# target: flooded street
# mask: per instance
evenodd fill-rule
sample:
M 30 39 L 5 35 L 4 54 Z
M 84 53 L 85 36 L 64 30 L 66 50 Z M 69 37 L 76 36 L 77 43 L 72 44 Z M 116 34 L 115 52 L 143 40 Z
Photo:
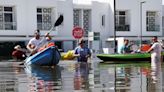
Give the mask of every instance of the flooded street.
M 51 67 L 47 67 L 29 66 L 19 65 L 20 62 L 2 61 L 4 62 L 0 62 L 0 92 L 57 92 L 75 92 L 73 91 L 82 92 L 164 92 L 164 80 L 161 78 L 164 78 L 164 74 L 163 73 L 164 69 L 164 65 L 157 71 L 152 71 L 150 64 L 151 63 L 139 63 L 117 64 L 107 64 L 101 63 L 98 61 L 92 61 L 88 64 L 84 63 L 77 63 L 74 61 L 62 61 L 57 65 L 59 66 Z

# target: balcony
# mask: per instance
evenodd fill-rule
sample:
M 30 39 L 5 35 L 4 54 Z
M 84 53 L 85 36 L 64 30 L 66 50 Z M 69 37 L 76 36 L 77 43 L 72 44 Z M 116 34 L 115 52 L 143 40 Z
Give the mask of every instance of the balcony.
M 116 25 L 116 31 L 130 31 L 130 25 Z
M 147 25 L 146 27 L 147 29 L 145 30 L 150 31 L 158 31 L 156 32 L 160 31 L 160 25 Z
M 0 30 L 16 30 L 16 22 L 0 22 Z
M 50 30 L 52 25 L 52 23 L 37 23 L 37 29 L 44 30 Z

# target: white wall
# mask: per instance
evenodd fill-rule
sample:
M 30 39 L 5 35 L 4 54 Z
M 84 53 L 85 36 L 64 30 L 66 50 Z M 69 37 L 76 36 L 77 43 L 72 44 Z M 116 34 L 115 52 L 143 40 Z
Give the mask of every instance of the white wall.
M 64 16 L 64 20 L 62 25 L 57 29 L 58 33 L 57 37 L 53 38 L 56 40 L 62 40 L 63 42 L 64 51 L 67 51 L 73 49 L 73 43 L 69 41 L 75 40 L 72 35 L 73 23 L 73 1 L 71 0 L 67 0 L 65 1 L 58 1 L 57 4 L 57 10 L 58 14 L 63 14 Z M 67 42 L 68 41 L 70 42 Z
M 57 32 L 59 32 L 58 36 L 64 37 L 64 38 L 73 36 L 72 35 L 73 21 L 73 4 L 71 0 L 67 0 L 65 1 L 58 1 L 57 6 L 57 12 L 60 13 L 64 15 L 64 19 L 63 23 L 61 27 L 59 27 L 59 31 Z
M 146 2 L 143 4 L 142 11 L 143 11 L 142 14 L 142 32 L 144 36 L 154 36 L 154 33 L 158 36 L 161 36 L 162 35 L 162 31 L 161 27 L 162 29 L 161 21 L 162 23 L 161 19 L 162 21 L 161 15 L 162 17 L 161 13 L 162 15 L 162 0 L 143 0 Z M 116 4 L 117 10 L 126 10 L 130 11 L 130 26 L 131 26 L 130 30 L 131 28 L 130 32 L 117 32 L 117 36 L 140 36 L 140 22 L 141 24 L 140 19 L 141 18 L 140 14 L 141 10 L 140 12 L 140 4 L 141 0 L 116 0 Z M 146 30 L 146 11 L 157 11 L 159 12 L 160 28 L 160 32 L 148 32 Z
M 96 1 L 93 1 L 92 4 L 92 16 L 91 14 L 92 18 L 92 31 L 95 32 L 100 32 L 100 36 L 101 40 L 98 42 L 99 41 L 94 41 L 91 43 L 95 45 L 91 45 L 93 46 L 92 49 L 97 50 L 99 50 L 100 47 L 105 47 L 104 45 L 106 44 L 102 44 L 102 46 L 99 45 L 99 43 L 104 43 L 104 42 L 109 36 L 110 35 L 114 35 L 112 34 L 111 34 L 113 29 L 112 30 L 113 26 L 113 20 L 111 16 L 108 15 L 110 15 L 109 11 L 111 11 L 110 6 L 109 8 L 109 3 L 105 3 Z M 102 26 L 102 16 L 105 15 L 105 26 Z M 97 44 L 94 44 L 95 43 Z
M 87 4 L 91 4 L 91 1 L 93 0 L 73 0 L 73 3 L 76 4 L 82 4 L 86 5 Z

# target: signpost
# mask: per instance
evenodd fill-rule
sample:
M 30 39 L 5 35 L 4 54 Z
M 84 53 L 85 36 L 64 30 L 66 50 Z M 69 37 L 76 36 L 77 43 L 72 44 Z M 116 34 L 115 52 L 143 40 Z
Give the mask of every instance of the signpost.
M 76 27 L 72 30 L 72 34 L 75 39 L 79 39 L 83 37 L 84 33 L 84 30 L 80 27 Z

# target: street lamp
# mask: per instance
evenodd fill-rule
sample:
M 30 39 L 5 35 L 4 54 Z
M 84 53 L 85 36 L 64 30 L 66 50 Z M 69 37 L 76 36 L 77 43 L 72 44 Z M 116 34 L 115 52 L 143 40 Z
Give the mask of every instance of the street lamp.
M 140 1 L 140 44 L 142 47 L 142 6 L 145 2 L 146 4 L 146 1 L 142 1 L 141 3 Z

